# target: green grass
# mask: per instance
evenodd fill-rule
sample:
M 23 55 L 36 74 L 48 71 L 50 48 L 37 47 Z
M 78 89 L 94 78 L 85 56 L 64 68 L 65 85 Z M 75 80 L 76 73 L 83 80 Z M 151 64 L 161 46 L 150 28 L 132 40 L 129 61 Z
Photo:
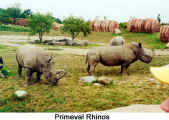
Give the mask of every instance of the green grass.
M 144 45 L 142 46 L 147 48 L 154 49 L 165 49 L 165 43 L 160 42 L 160 37 L 159 32 L 153 33 L 139 33 L 131 32 L 127 32 L 127 30 L 123 29 L 122 28 L 122 32 L 121 36 L 123 36 L 127 43 L 132 42 L 140 42 Z M 93 32 L 86 37 L 82 37 L 81 33 L 76 39 L 83 40 L 87 40 L 91 42 L 97 42 L 94 44 L 90 44 L 89 47 L 77 47 L 80 48 L 90 48 L 96 46 L 98 46 L 97 43 L 104 43 L 109 44 L 110 40 L 114 37 L 120 35 L 116 35 L 110 32 Z M 13 35 L 11 34 L 17 35 L 29 35 L 29 33 L 27 32 L 13 32 L 8 31 L 4 32 L 0 32 L 0 35 Z M 50 33 L 43 34 L 45 35 L 54 36 L 65 36 L 70 37 L 70 35 L 68 34 L 64 34 L 58 31 L 54 31 L 52 29 Z
M 8 25 L 0 24 L 0 31 L 7 31 L 20 32 L 29 32 L 30 31 L 28 27 L 19 26 L 13 25 Z
M 165 56 L 153 57 L 151 64 L 146 64 L 139 61 L 131 65 L 129 69 L 130 76 L 121 76 L 120 71 L 120 67 L 106 67 L 99 64 L 96 69 L 95 77 L 104 76 L 112 77 L 113 81 L 110 85 L 106 86 L 98 87 L 91 84 L 80 84 L 79 79 L 83 76 L 88 75 L 86 71 L 85 56 L 67 55 L 63 55 L 55 54 L 55 68 L 65 69 L 68 73 L 64 78 L 60 80 L 58 86 L 52 87 L 43 77 L 41 83 L 35 83 L 26 88 L 25 81 L 24 72 L 22 78 L 17 78 L 17 64 L 15 58 L 16 47 L 0 46 L 0 55 L 3 56 L 5 63 L 5 68 L 9 70 L 12 74 L 11 76 L 5 79 L 0 78 L 0 112 L 66 112 L 83 112 L 104 110 L 111 109 L 132 104 L 159 104 L 167 98 L 169 94 L 169 86 L 161 84 L 159 85 L 157 80 L 153 80 L 149 79 L 153 77 L 148 69 L 152 66 L 161 66 L 169 63 L 169 56 Z M 124 30 L 122 35 L 126 40 L 128 42 L 142 42 L 144 47 L 155 49 L 164 49 L 165 44 L 159 42 L 159 33 L 147 34 L 149 33 L 129 33 Z M 110 33 L 94 33 L 83 39 L 93 42 L 99 42 L 108 43 L 113 36 L 117 36 Z M 13 93 L 17 90 L 26 90 L 30 96 L 24 100 L 18 100 L 13 97 Z M 40 45 L 42 47 L 48 47 L 49 50 L 62 50 L 62 48 L 56 46 Z M 0 32 L 0 35 L 7 34 L 20 34 L 13 32 Z M 49 35 L 61 35 L 61 33 L 57 32 L 53 32 Z M 97 44 L 89 45 L 89 48 L 97 46 Z M 82 46 L 77 48 L 83 48 Z
M 60 55 L 56 54 L 55 61 L 55 68 L 65 69 L 68 73 L 64 78 L 60 80 L 58 86 L 51 87 L 49 83 L 48 85 L 46 80 L 44 79 L 39 83 L 35 83 L 29 87 L 25 87 L 24 73 L 22 78 L 17 78 L 17 67 L 15 57 L 15 51 L 4 52 L 2 51 L 7 49 L 4 46 L 3 49 L 0 49 L 0 53 L 3 57 L 5 62 L 5 67 L 13 73 L 9 78 L 5 79 L 0 78 L 0 87 L 1 85 L 0 94 L 0 112 L 56 112 L 80 112 L 95 111 L 102 110 L 111 109 L 132 104 L 159 104 L 168 97 L 169 91 L 169 87 L 161 84 L 160 86 L 154 81 L 149 80 L 148 78 L 153 78 L 149 71 L 149 66 L 159 66 L 169 64 L 169 56 L 159 57 L 154 57 L 152 62 L 150 64 L 146 64 L 138 61 L 130 66 L 129 70 L 130 76 L 120 76 L 120 67 L 107 67 L 100 65 L 97 66 L 96 71 L 96 76 L 108 76 L 113 78 L 113 83 L 107 86 L 98 87 L 93 85 L 81 84 L 78 82 L 81 77 L 87 75 L 86 68 L 85 60 L 85 56 L 65 55 Z M 17 90 L 24 90 L 28 91 L 29 96 L 24 100 L 18 100 L 13 97 L 13 93 Z
M 139 33 L 131 32 L 127 32 L 127 30 L 123 29 L 122 28 L 122 32 L 121 36 L 123 36 L 127 43 L 132 42 L 140 42 L 144 45 L 142 46 L 153 49 L 164 49 L 166 47 L 165 44 L 166 43 L 161 43 L 160 41 L 160 37 L 159 32 L 153 33 Z M 82 37 L 82 35 L 78 36 L 77 39 L 87 40 L 91 42 L 93 42 L 104 43 L 109 44 L 110 40 L 114 37 L 120 35 L 116 35 L 110 32 L 93 32 L 86 37 Z M 63 34 L 59 32 L 52 31 L 52 32 L 47 35 L 55 36 L 57 35 L 66 36 L 70 37 L 71 36 L 67 34 Z

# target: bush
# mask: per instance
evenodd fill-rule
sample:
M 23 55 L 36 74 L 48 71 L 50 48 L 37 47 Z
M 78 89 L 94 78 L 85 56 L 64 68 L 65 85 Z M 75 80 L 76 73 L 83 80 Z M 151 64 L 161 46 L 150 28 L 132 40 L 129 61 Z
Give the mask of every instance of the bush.
M 0 15 L 0 22 L 4 24 L 8 24 L 11 23 L 10 18 L 8 17 L 1 17 Z
M 31 30 L 27 27 L 20 26 L 12 25 L 8 25 L 0 24 L 0 31 L 7 31 L 20 32 L 28 32 Z
M 127 27 L 127 23 L 126 22 L 122 22 L 119 24 L 119 28 L 122 29 L 126 29 Z

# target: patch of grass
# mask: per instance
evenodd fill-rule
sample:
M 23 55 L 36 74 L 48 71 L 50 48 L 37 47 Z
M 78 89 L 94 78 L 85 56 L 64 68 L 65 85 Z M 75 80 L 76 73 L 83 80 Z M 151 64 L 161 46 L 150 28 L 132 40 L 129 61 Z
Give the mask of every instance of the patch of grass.
M 54 103 L 59 104 L 63 104 L 65 100 L 65 98 L 59 97 L 54 97 L 53 100 Z
M 142 46 L 153 49 L 164 49 L 165 47 L 165 43 L 160 42 L 160 37 L 159 32 L 151 33 L 141 33 L 129 32 L 125 29 L 121 29 L 122 32 L 121 37 L 122 35 L 125 39 L 127 43 L 132 42 L 140 42 L 144 45 Z M 84 37 L 78 36 L 77 39 L 83 40 L 83 39 L 87 40 L 91 42 L 105 43 L 109 44 L 110 40 L 114 37 L 119 35 L 114 34 L 110 32 L 93 32 L 86 37 Z M 52 35 L 58 35 L 71 37 L 67 34 L 63 34 L 59 32 L 53 31 L 53 32 L 49 34 Z
M 0 51 L 0 54 L 5 58 L 5 67 L 13 72 L 13 76 L 5 79 L 0 78 L 0 84 L 1 88 L 0 95 L 0 112 L 29 112 L 33 111 L 40 112 L 79 112 L 96 111 L 110 109 L 118 107 L 125 106 L 132 104 L 158 104 L 167 98 L 169 93 L 169 87 L 161 84 L 159 88 L 157 82 L 149 80 L 148 78 L 153 78 L 149 71 L 149 66 L 160 66 L 165 64 L 169 64 L 168 57 L 154 57 L 152 62 L 150 64 L 146 64 L 141 62 L 137 62 L 131 65 L 129 69 L 130 76 L 120 76 L 120 67 L 107 67 L 100 65 L 97 66 L 96 71 L 96 76 L 98 77 L 104 75 L 113 78 L 113 84 L 106 86 L 99 87 L 91 85 L 79 84 L 80 77 L 87 75 L 86 69 L 85 58 L 84 56 L 66 55 L 59 55 L 57 54 L 54 60 L 56 64 L 54 68 L 65 69 L 68 73 L 64 78 L 60 80 L 58 86 L 51 87 L 49 84 L 45 84 L 46 80 L 42 79 L 41 83 L 37 83 L 32 85 L 28 87 L 24 87 L 25 81 L 25 77 L 17 78 L 17 69 L 15 57 L 15 54 L 8 55 L 8 53 L 4 53 Z M 11 94 L 20 89 L 26 90 L 31 96 L 23 101 L 19 101 L 10 97 Z
M 3 66 L 13 74 L 9 77 L 4 79 L 0 78 L 0 112 L 33 112 L 31 111 L 40 112 L 83 112 L 104 110 L 108 109 L 112 109 L 118 107 L 126 106 L 132 104 L 159 104 L 167 98 L 169 94 L 169 88 L 167 85 L 159 84 L 157 80 L 151 80 L 152 76 L 149 70 L 150 66 L 161 66 L 169 63 L 169 56 L 165 56 L 153 57 L 151 64 L 146 64 L 139 61 L 132 64 L 128 69 L 130 74 L 129 76 L 121 76 L 120 71 L 120 67 L 106 67 L 99 64 L 96 68 L 96 77 L 105 76 L 112 77 L 113 81 L 111 85 L 99 87 L 93 85 L 79 84 L 79 81 L 82 76 L 88 75 L 86 71 L 85 56 L 67 55 L 61 54 L 63 55 L 56 54 L 54 59 L 55 63 L 54 67 L 59 69 L 63 69 L 69 73 L 59 81 L 58 86 L 50 86 L 43 77 L 40 83 L 35 83 L 29 86 L 30 87 L 25 87 L 25 73 L 23 72 L 22 78 L 17 78 L 17 65 L 15 57 L 16 47 L 0 46 L 0 55 L 4 58 L 5 66 Z M 142 42 L 144 47 L 155 49 L 159 48 L 163 49 L 165 44 L 160 43 L 158 39 L 159 33 L 148 34 L 149 33 L 129 33 L 124 29 L 122 35 L 126 40 L 128 42 Z M 116 36 L 111 33 L 93 33 L 86 38 L 84 38 L 92 42 L 102 42 L 108 44 L 110 39 L 114 36 Z M 22 101 L 19 101 L 10 96 L 17 90 L 26 90 L 30 96 L 26 99 Z M 63 47 L 53 46 L 47 46 L 39 45 L 42 47 L 46 47 L 50 50 L 59 50 Z M 97 45 L 89 45 L 89 48 Z M 50 34 L 56 35 L 55 32 Z

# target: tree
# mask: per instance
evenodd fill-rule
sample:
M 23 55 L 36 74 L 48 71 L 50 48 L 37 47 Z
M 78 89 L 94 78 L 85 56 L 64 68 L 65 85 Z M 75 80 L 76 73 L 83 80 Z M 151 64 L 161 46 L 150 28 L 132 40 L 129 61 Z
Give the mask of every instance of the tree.
M 6 13 L 6 9 L 0 8 L 0 22 L 5 23 L 3 24 L 8 23 L 10 23 L 10 18 L 7 12 Z
M 20 8 L 10 7 L 12 8 L 7 8 L 6 11 L 10 17 L 16 19 L 16 18 L 20 18 L 21 13 L 21 9 Z
M 55 21 L 57 23 L 62 24 L 62 21 L 58 18 L 56 18 Z
M 64 25 L 61 29 L 62 32 L 65 32 L 71 34 L 71 37 L 73 41 L 81 32 L 82 32 L 84 36 L 86 36 L 91 33 L 90 21 L 86 22 L 84 20 L 77 17 L 69 16 L 71 17 L 69 17 L 65 19 L 64 19 L 63 23 Z
M 37 14 L 34 14 L 30 17 L 28 17 L 28 24 L 30 28 L 30 32 L 31 30 L 30 34 L 33 35 L 37 34 L 38 33 L 39 35 L 40 43 L 42 42 L 42 38 L 44 33 L 49 33 L 51 28 L 52 28 L 53 19 L 52 18 L 50 14 L 44 14 L 46 15 L 39 13 L 35 13 Z
M 29 16 L 32 16 L 32 12 L 31 9 L 26 9 L 21 13 L 20 18 L 25 18 Z

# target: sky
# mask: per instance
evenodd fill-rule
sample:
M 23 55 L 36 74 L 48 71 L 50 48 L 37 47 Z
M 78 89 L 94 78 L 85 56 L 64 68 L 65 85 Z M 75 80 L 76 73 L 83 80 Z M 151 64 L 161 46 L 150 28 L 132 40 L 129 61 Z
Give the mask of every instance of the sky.
M 103 20 L 104 16 L 108 19 L 115 20 L 120 22 L 124 22 L 129 20 L 130 17 L 145 18 L 155 18 L 156 20 L 158 13 L 159 15 L 160 13 L 162 22 L 169 22 L 169 0 L 0 0 L 0 7 L 2 8 L 6 8 L 11 6 L 17 3 L 19 3 L 21 8 L 24 9 L 30 9 L 34 12 L 38 12 L 45 13 L 49 12 L 53 14 L 53 16 L 63 19 L 71 15 L 75 16 L 82 17 L 87 20 L 89 19 L 91 20 L 97 17 Z

